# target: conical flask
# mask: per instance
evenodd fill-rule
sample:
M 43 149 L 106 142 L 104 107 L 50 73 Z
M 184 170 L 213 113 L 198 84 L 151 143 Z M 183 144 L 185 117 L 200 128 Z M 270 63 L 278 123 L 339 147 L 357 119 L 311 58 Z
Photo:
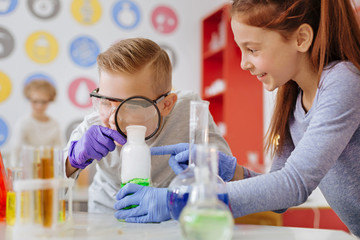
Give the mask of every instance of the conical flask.
M 182 210 L 186 205 L 192 185 L 195 181 L 194 168 L 196 164 L 194 157 L 194 146 L 198 144 L 208 144 L 209 140 L 209 129 L 208 125 L 209 115 L 209 102 L 205 101 L 191 101 L 190 106 L 189 147 L 189 167 L 175 177 L 170 184 L 168 188 L 168 205 L 172 219 L 178 220 L 179 217 Z M 229 198 L 224 181 L 217 175 L 217 182 L 216 187 L 219 199 L 223 201 L 225 204 L 229 205 Z
M 193 240 L 216 240 L 220 239 L 225 240 L 232 238 L 234 222 L 232 215 L 227 205 L 218 199 L 216 187 L 218 166 L 217 148 L 213 145 L 196 145 L 196 166 L 194 167 L 195 177 L 195 182 L 192 188 L 188 202 L 180 215 L 180 225 L 184 239 Z

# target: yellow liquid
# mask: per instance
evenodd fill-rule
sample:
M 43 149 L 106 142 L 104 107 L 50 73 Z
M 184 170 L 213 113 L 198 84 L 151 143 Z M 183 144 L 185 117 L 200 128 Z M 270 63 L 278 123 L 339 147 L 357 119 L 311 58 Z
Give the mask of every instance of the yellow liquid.
M 16 211 L 15 213 L 16 207 L 16 196 L 15 192 L 11 191 L 9 191 L 7 192 L 6 209 L 6 223 L 11 226 L 15 224 L 16 216 Z

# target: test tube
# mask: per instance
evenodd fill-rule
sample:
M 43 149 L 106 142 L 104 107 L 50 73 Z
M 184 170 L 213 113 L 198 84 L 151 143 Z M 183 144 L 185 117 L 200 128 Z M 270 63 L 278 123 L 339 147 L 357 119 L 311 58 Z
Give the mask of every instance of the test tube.
M 40 190 L 35 190 L 34 195 L 34 222 L 38 224 L 42 224 L 43 220 L 42 218 L 43 214 L 42 201 L 42 191 Z M 34 179 L 41 179 L 42 177 L 42 166 L 40 158 L 40 151 L 37 147 L 36 149 L 34 149 L 34 153 L 33 171 Z
M 209 115 L 209 101 L 190 101 L 190 112 L 189 141 L 189 166 L 194 166 L 194 144 L 208 144 L 209 140 L 209 129 L 208 125 Z
M 42 178 L 45 179 L 49 179 L 54 178 L 54 163 L 53 158 L 54 154 L 53 149 L 48 147 L 44 147 L 41 152 L 41 160 Z M 42 190 L 43 199 L 42 203 L 43 207 L 43 226 L 46 227 L 50 227 L 52 226 L 53 214 L 53 190 L 51 189 L 44 189 L 46 190 Z

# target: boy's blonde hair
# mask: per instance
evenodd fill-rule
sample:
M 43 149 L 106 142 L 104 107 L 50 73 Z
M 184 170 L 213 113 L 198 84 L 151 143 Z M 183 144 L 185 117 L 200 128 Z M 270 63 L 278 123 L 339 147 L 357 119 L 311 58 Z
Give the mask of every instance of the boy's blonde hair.
M 99 71 L 105 70 L 106 71 L 126 73 L 133 74 L 143 69 L 144 67 L 149 65 L 153 72 L 153 80 L 152 87 L 155 94 L 160 95 L 172 89 L 172 68 L 170 60 L 167 53 L 157 44 L 151 40 L 143 38 L 132 38 L 130 39 L 125 39 L 117 42 L 112 45 L 104 52 L 98 55 L 97 60 Z
M 42 91 L 48 95 L 49 99 L 50 102 L 54 101 L 56 96 L 56 90 L 54 86 L 46 80 L 38 79 L 34 80 L 33 80 L 27 84 L 24 88 L 24 94 L 26 98 L 30 100 L 30 96 L 32 91 L 34 90 L 37 91 Z

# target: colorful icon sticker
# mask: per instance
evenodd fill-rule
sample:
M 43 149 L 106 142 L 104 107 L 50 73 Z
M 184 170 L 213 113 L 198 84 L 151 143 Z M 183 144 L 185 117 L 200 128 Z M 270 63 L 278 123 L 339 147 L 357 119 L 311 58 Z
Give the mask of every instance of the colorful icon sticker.
M 176 14 L 171 8 L 164 6 L 159 6 L 152 12 L 151 19 L 154 28 L 159 32 L 164 34 L 168 34 L 173 32 L 177 27 L 178 23 L 178 19 Z
M 172 64 L 172 66 L 173 70 L 176 66 L 177 62 L 177 58 L 175 52 L 172 48 L 167 45 L 163 44 L 160 44 L 160 47 L 166 51 L 169 57 Z
M 112 12 L 115 23 L 121 28 L 128 30 L 133 29 L 139 24 L 141 17 L 140 10 L 138 6 L 132 1 L 128 0 L 121 0 L 116 3 L 113 8 Z
M 71 122 L 68 126 L 66 130 L 66 139 L 69 140 L 72 132 L 83 120 L 82 119 L 78 119 L 76 120 Z
M 0 147 L 5 144 L 5 143 L 7 139 L 9 134 L 9 130 L 7 125 L 5 121 L 1 118 L 0 119 Z
M 88 37 L 84 36 L 77 38 L 71 43 L 70 50 L 70 55 L 72 60 L 78 65 L 84 67 L 89 67 L 95 64 L 96 63 L 96 59 L 100 51 L 98 44 L 92 39 Z
M 101 17 L 102 13 L 101 3 L 97 0 L 73 0 L 72 4 L 71 5 L 71 11 L 73 16 L 80 24 L 89 25 L 96 24 L 94 23 L 98 22 Z
M 9 31 L 4 28 L 0 27 L 0 59 L 3 58 L 5 58 L 10 55 L 14 48 L 14 39 L 10 33 Z M 0 1 L 1 3 L 1 0 Z
M 47 81 L 51 84 L 56 88 L 56 85 L 53 79 L 49 76 L 45 74 L 41 73 L 36 73 L 34 74 L 33 74 L 27 77 L 25 81 L 24 85 L 26 85 L 33 81 L 34 80 L 41 80 L 39 79 Z
M 58 53 L 58 48 L 59 50 L 58 44 L 54 36 L 49 33 L 41 31 L 39 31 L 30 35 L 27 40 L 25 44 L 26 51 L 29 57 L 35 62 L 42 64 L 48 63 L 54 60 L 56 57 Z
M 31 13 L 35 16 L 41 19 L 50 19 L 56 16 L 58 13 L 60 9 L 60 1 L 58 0 L 28 0 L 28 7 Z
M 72 103 L 76 106 L 80 108 L 86 108 L 91 107 L 92 103 L 90 97 L 90 92 L 94 90 L 96 88 L 96 84 L 91 79 L 83 77 L 84 78 L 78 78 L 73 81 L 70 85 L 68 91 L 69 97 Z
M 4 15 L 9 13 L 13 11 L 16 7 L 17 3 L 17 0 L 0 0 L 0 15 Z
M 12 89 L 12 85 L 10 79 L 5 73 L 1 72 L 0 73 L 0 103 L 4 101 L 10 96 Z

